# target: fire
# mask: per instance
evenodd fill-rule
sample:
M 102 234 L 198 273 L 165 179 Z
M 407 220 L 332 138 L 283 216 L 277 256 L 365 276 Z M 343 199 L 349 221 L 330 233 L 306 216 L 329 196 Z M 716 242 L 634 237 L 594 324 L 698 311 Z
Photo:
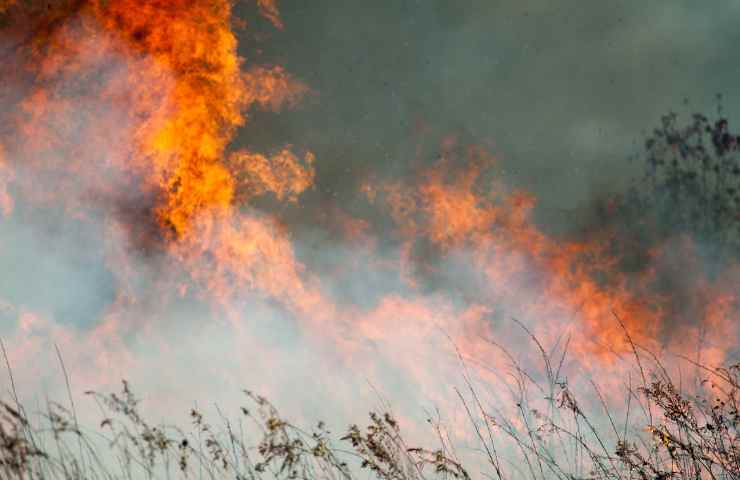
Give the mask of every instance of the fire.
M 194 227 L 194 234 L 175 245 L 174 252 L 190 272 L 194 280 L 203 287 L 210 297 L 216 299 L 226 306 L 243 293 L 244 289 L 257 291 L 268 297 L 278 299 L 296 312 L 310 319 L 313 314 L 317 314 L 323 306 L 324 300 L 318 288 L 310 286 L 302 277 L 303 267 L 295 258 L 292 246 L 287 235 L 275 221 L 261 216 L 247 216 L 233 217 L 228 221 L 205 214 Z M 213 259 L 204 265 L 203 256 Z M 209 239 L 207 244 L 201 239 Z
M 307 152 L 302 163 L 288 148 L 271 157 L 240 151 L 228 157 L 224 153 L 237 128 L 245 124 L 244 110 L 255 104 L 275 110 L 294 103 L 307 91 L 301 83 L 291 79 L 282 68 L 255 66 L 244 73 L 236 49 L 237 43 L 230 26 L 231 4 L 225 1 L 185 1 L 163 2 L 96 1 L 58 5 L 59 15 L 69 20 L 58 25 L 48 25 L 34 16 L 35 12 L 17 12 L 18 17 L 39 23 L 41 31 L 28 47 L 24 69 L 37 73 L 16 79 L 18 84 L 31 84 L 19 104 L 14 122 L 21 138 L 12 144 L 13 158 L 23 158 L 23 167 L 62 184 L 55 192 L 42 192 L 27 184 L 26 194 L 45 197 L 47 201 L 62 200 L 73 210 L 84 211 L 84 204 L 100 201 L 100 197 L 111 197 L 110 202 L 144 203 L 141 209 L 156 220 L 172 243 L 187 241 L 197 217 L 208 214 L 228 222 L 236 201 L 273 191 L 278 198 L 293 198 L 313 183 L 313 155 Z M 274 3 L 261 5 L 275 20 L 279 19 Z M 136 198 L 116 199 L 125 191 L 136 191 Z M 100 177 L 117 180 L 116 185 L 101 185 Z M 78 97 L 75 88 L 84 88 L 85 96 Z M 9 175 L 3 172 L 3 186 Z
M 0 98 L 8 108 L 0 119 L 4 128 L 0 154 L 0 210 L 8 216 L 12 210 L 11 183 L 23 200 L 42 206 L 61 206 L 75 218 L 103 221 L 113 249 L 107 262 L 119 283 L 120 292 L 102 324 L 91 336 L 117 336 L 134 327 L 118 325 L 140 307 L 137 276 L 143 273 L 123 244 L 166 256 L 165 271 L 154 282 L 158 289 L 174 286 L 183 295 L 195 285 L 220 305 L 236 291 L 254 290 L 268 296 L 293 298 L 297 309 L 311 309 L 317 293 L 303 284 L 301 267 L 294 257 L 287 232 L 272 218 L 239 212 L 244 202 L 271 192 L 279 200 L 293 201 L 314 183 L 314 155 L 308 151 L 298 158 L 287 146 L 270 156 L 248 151 L 226 152 L 237 129 L 246 123 L 245 112 L 252 106 L 276 111 L 296 104 L 309 90 L 278 66 L 253 65 L 245 69 L 231 28 L 232 8 L 229 0 L 177 1 L 90 0 L 81 2 L 56 2 L 44 8 L 5 2 L 1 5 L 11 21 L 2 36 L 18 46 L 0 72 L 4 85 L 12 86 Z M 277 25 L 282 25 L 275 2 L 260 2 L 261 12 Z M 181 273 L 187 274 L 191 281 L 171 280 Z
M 286 107 L 295 107 L 310 92 L 307 86 L 290 76 L 280 65 L 271 67 L 253 66 L 244 73 L 243 78 L 245 83 L 247 98 L 247 104 L 257 104 L 276 113 Z
M 13 178 L 13 173 L 8 166 L 4 157 L 4 152 L 2 148 L 2 144 L 0 144 L 0 213 L 5 216 L 9 216 L 13 209 L 13 199 L 10 194 L 9 188 Z
M 227 210 L 231 205 L 234 195 L 235 183 L 232 175 L 222 163 L 224 151 L 236 128 L 244 123 L 242 111 L 247 105 L 248 96 L 236 50 L 236 40 L 229 26 L 230 6 L 228 2 L 176 2 L 135 7 L 127 2 L 109 2 L 95 9 L 96 18 L 109 30 L 118 33 L 134 52 L 141 52 L 154 61 L 154 65 L 172 77 L 172 86 L 160 102 L 145 109 L 149 112 L 164 111 L 168 114 L 146 129 L 141 148 L 143 155 L 150 163 L 149 179 L 158 183 L 164 198 L 156 211 L 162 225 L 172 229 L 175 236 L 186 235 L 196 214 L 201 210 Z
M 257 0 L 258 5 L 260 9 L 260 13 L 272 23 L 275 27 L 279 29 L 283 29 L 284 27 L 277 7 L 276 0 Z
M 468 167 L 460 171 L 451 170 L 449 159 L 444 158 L 416 184 L 406 185 L 396 182 L 378 187 L 361 187 L 369 199 L 375 202 L 380 191 L 409 249 L 423 239 L 430 241 L 444 257 L 456 251 L 469 255 L 469 266 L 486 280 L 476 297 L 491 308 L 535 323 L 535 333 L 540 339 L 555 342 L 564 329 L 577 328 L 571 348 L 585 366 L 590 358 L 614 359 L 613 354 L 632 351 L 631 341 L 654 351 L 674 347 L 685 353 L 684 333 L 670 330 L 680 326 L 681 314 L 673 305 L 678 299 L 661 294 L 652 286 L 656 280 L 656 268 L 646 268 L 638 274 L 628 275 L 619 270 L 619 258 L 608 252 L 609 238 L 594 238 L 581 241 L 558 241 L 541 232 L 529 218 L 536 200 L 527 192 L 511 191 L 494 178 L 484 183 L 484 171 L 495 163 L 476 148 L 468 152 Z M 712 324 L 731 338 L 736 334 L 733 321 L 737 316 L 735 294 L 723 296 L 699 295 L 696 302 L 703 302 L 706 318 L 692 321 L 704 325 Z M 721 363 L 722 355 L 716 347 L 711 347 L 713 362 Z M 693 284 L 699 286 L 704 281 L 699 271 L 691 269 L 698 275 Z M 421 268 L 436 269 L 422 261 Z M 733 348 L 725 343 L 725 354 Z M 695 258 L 688 251 L 684 259 Z M 699 335 L 693 335 L 692 340 L 697 342 Z
M 295 203 L 298 196 L 313 185 L 315 173 L 313 167 L 315 159 L 314 154 L 306 153 L 302 162 L 290 149 L 286 148 L 270 157 L 261 154 L 242 151 L 237 152 L 230 156 L 228 162 L 236 177 L 237 186 L 236 197 L 244 202 L 255 196 L 261 196 L 268 193 L 274 194 L 278 200 L 288 200 Z
M 280 66 L 248 64 L 238 56 L 230 0 L 114 0 L 58 1 L 44 11 L 6 0 L 0 8 L 15 21 L 0 36 L 19 45 L 0 70 L 0 81 L 11 87 L 0 94 L 5 110 L 0 116 L 0 213 L 9 218 L 22 201 L 40 208 L 60 208 L 77 219 L 100 223 L 106 245 L 106 266 L 116 279 L 116 295 L 97 325 L 85 332 L 60 326 L 41 314 L 14 308 L 20 320 L 10 349 L 14 365 L 60 344 L 86 372 L 85 382 L 115 381 L 143 365 L 127 342 L 133 337 L 168 353 L 178 349 L 167 330 L 180 331 L 178 323 L 163 320 L 179 301 L 199 300 L 228 317 L 239 359 L 272 355 L 260 342 L 252 313 L 264 303 L 290 318 L 290 326 L 331 360 L 381 379 L 389 370 L 427 397 L 443 402 L 438 384 L 458 376 L 461 356 L 486 380 L 498 381 L 491 371 L 509 366 L 511 360 L 493 344 L 511 333 L 503 319 L 516 316 L 550 347 L 570 333 L 573 362 L 583 368 L 616 369 L 613 359 L 637 346 L 688 354 L 693 339 L 706 339 L 700 354 L 715 365 L 723 361 L 737 337 L 738 299 L 736 270 L 721 280 L 692 279 L 687 289 L 700 318 L 688 320 L 675 307 L 675 298 L 654 288 L 666 247 L 651 251 L 651 264 L 636 273 L 623 273 L 605 234 L 576 241 L 556 239 L 543 232 L 531 218 L 537 199 L 526 191 L 510 188 L 495 174 L 496 160 L 485 148 L 468 148 L 462 160 L 454 157 L 459 142 L 452 136 L 442 142 L 443 160 L 409 179 L 367 180 L 360 191 L 394 223 L 398 241 L 393 254 L 371 219 L 354 217 L 344 206 L 327 208 L 326 222 L 346 239 L 341 267 L 328 273 L 301 261 L 300 243 L 278 216 L 257 209 L 255 199 L 264 196 L 293 205 L 316 183 L 315 154 L 283 145 L 268 153 L 229 148 L 238 130 L 248 124 L 251 107 L 275 112 L 296 105 L 312 91 Z M 258 0 L 259 12 L 279 29 L 284 27 L 274 0 Z M 354 303 L 341 295 L 347 283 L 369 297 Z

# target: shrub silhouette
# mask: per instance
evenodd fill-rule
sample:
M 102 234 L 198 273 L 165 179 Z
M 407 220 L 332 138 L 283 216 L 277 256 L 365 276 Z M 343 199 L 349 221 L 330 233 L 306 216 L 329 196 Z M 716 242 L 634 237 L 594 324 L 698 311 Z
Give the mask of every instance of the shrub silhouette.
M 671 112 L 661 117 L 660 125 L 646 137 L 641 157 L 644 162 L 644 175 L 612 207 L 618 217 L 637 227 L 642 241 L 649 237 L 663 238 L 673 235 L 687 235 L 707 247 L 712 259 L 720 262 L 728 256 L 740 259 L 740 135 L 732 132 L 729 120 L 722 115 L 721 103 L 718 105 L 716 118 L 710 118 L 700 113 L 694 113 L 688 121 L 681 122 L 678 114 Z

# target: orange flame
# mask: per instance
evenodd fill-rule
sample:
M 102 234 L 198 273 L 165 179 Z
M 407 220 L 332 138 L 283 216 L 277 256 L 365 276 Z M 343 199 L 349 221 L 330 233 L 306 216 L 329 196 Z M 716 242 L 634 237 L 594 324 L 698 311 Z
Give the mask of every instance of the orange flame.
M 9 192 L 9 186 L 13 179 L 13 174 L 6 162 L 2 145 L 0 143 L 0 214 L 6 216 L 10 215 L 13 209 L 13 199 Z
M 283 29 L 284 27 L 277 7 L 276 0 L 257 0 L 261 15 L 270 21 L 275 27 L 279 29 Z
M 271 192 L 279 200 L 293 201 L 314 183 L 314 156 L 309 152 L 299 158 L 287 147 L 271 156 L 241 150 L 228 156 L 225 152 L 237 128 L 245 123 L 244 111 L 253 105 L 275 111 L 296 104 L 309 90 L 279 67 L 254 66 L 244 72 L 231 25 L 230 0 L 174 1 L 91 0 L 80 2 L 59 2 L 42 11 L 30 6 L 4 7 L 12 17 L 12 28 L 3 32 L 21 42 L 11 58 L 15 63 L 0 69 L 0 74 L 18 95 L 7 99 L 10 109 L 0 119 L 15 135 L 8 136 L 6 155 L 0 155 L 0 208 L 7 215 L 13 205 L 7 189 L 11 180 L 18 182 L 25 200 L 51 205 L 59 203 L 78 218 L 105 213 L 106 230 L 112 237 L 108 261 L 121 289 L 104 322 L 92 335 L 122 335 L 117 325 L 125 310 L 137 311 L 136 275 L 140 273 L 127 252 L 115 246 L 125 234 L 134 245 L 164 250 L 213 299 L 224 304 L 238 292 L 254 290 L 266 296 L 290 297 L 296 310 L 311 310 L 320 299 L 316 289 L 303 283 L 301 266 L 293 257 L 292 247 L 285 231 L 273 219 L 238 212 L 242 202 Z M 261 11 L 279 26 L 279 14 L 274 2 L 260 2 Z M 174 281 L 180 294 L 189 290 L 188 282 Z M 155 281 L 169 285 L 174 282 L 163 277 Z M 49 327 L 50 336 L 60 333 Z M 20 168 L 25 174 L 13 177 Z
M 302 83 L 292 77 L 280 66 L 267 67 L 263 66 L 254 66 L 245 72 L 244 79 L 248 105 L 255 103 L 264 108 L 269 108 L 272 112 L 277 112 L 286 107 L 294 107 L 309 93 L 309 89 Z
M 315 174 L 313 168 L 315 157 L 310 153 L 306 154 L 302 163 L 287 147 L 269 158 L 263 155 L 244 151 L 236 152 L 229 157 L 229 166 L 235 172 L 237 187 L 237 195 L 239 199 L 247 200 L 254 196 L 260 196 L 268 193 L 272 193 L 280 200 L 286 199 L 292 202 L 297 201 L 297 196 L 313 185 Z
M 313 154 L 306 154 L 302 163 L 287 148 L 270 158 L 255 153 L 239 152 L 228 157 L 224 153 L 236 129 L 246 122 L 242 112 L 253 104 L 276 110 L 285 105 L 294 105 L 307 90 L 304 85 L 290 78 L 281 67 L 255 66 L 243 74 L 230 24 L 231 4 L 227 0 L 215 1 L 132 2 L 125 0 L 83 2 L 66 13 L 68 20 L 51 26 L 43 22 L 29 48 L 28 70 L 37 72 L 15 118 L 18 131 L 23 135 L 13 146 L 13 158 L 23 158 L 24 166 L 41 175 L 55 178 L 61 187 L 48 193 L 26 184 L 27 195 L 52 202 L 59 196 L 70 209 L 80 211 L 94 198 L 110 197 L 113 202 L 123 192 L 134 190 L 145 211 L 153 215 L 172 241 L 194 242 L 189 236 L 198 217 L 207 214 L 229 224 L 235 202 L 270 192 L 292 201 L 313 182 Z M 87 88 L 87 97 L 77 98 L 72 90 L 79 84 Z M 260 6 L 278 19 L 274 2 Z M 100 177 L 119 179 L 112 185 L 101 185 Z M 6 185 L 8 175 L 4 173 L 2 186 Z
M 531 195 L 518 191 L 509 192 L 495 179 L 482 185 L 482 167 L 491 164 L 490 158 L 480 156 L 481 152 L 472 149 L 468 168 L 461 172 L 452 171 L 445 158 L 416 185 L 408 187 L 398 183 L 391 183 L 380 188 L 402 235 L 411 243 L 426 238 L 442 252 L 461 250 L 469 252 L 475 269 L 479 269 L 487 280 L 483 295 L 495 310 L 501 304 L 514 306 L 513 313 L 525 320 L 538 320 L 536 334 L 543 339 L 555 339 L 564 327 L 574 322 L 580 332 L 570 347 L 587 356 L 626 352 L 631 348 L 624 329 L 641 345 L 654 349 L 662 348 L 657 341 L 667 328 L 670 299 L 651 292 L 650 284 L 654 281 L 655 270 L 647 269 L 640 274 L 629 277 L 618 270 L 619 259 L 607 253 L 607 242 L 597 238 L 583 242 L 557 241 L 542 233 L 529 218 L 535 201 Z M 706 304 L 714 323 L 721 323 L 729 327 L 737 313 L 728 308 L 709 307 L 717 298 L 709 297 Z M 377 196 L 377 189 L 362 186 L 371 201 Z M 715 362 L 722 356 L 714 353 Z M 674 342 L 682 335 L 674 335 Z
M 42 13 L 4 1 L 0 10 L 19 17 L 6 34 L 23 40 L 11 66 L 0 65 L 0 78 L 18 94 L 7 98 L 10 113 L 0 113 L 0 119 L 12 134 L 2 139 L 0 154 L 0 212 L 11 215 L 14 200 L 60 205 L 82 219 L 101 215 L 109 244 L 105 261 L 117 280 L 118 293 L 98 325 L 84 335 L 19 308 L 20 324 L 10 352 L 16 365 L 50 347 L 50 337 L 79 354 L 78 363 L 86 366 L 90 380 L 101 374 L 92 364 L 114 369 L 108 377 L 122 377 L 136 362 L 122 338 L 134 331 L 152 334 L 165 350 L 174 348 L 151 322 L 133 319 L 141 312 L 154 316 L 177 295 L 202 296 L 229 312 L 238 338 L 245 345 L 256 345 L 240 310 L 255 297 L 279 303 L 306 332 L 328 340 L 336 357 L 380 375 L 384 365 L 411 377 L 427 397 L 436 398 L 440 374 L 452 379 L 460 369 L 452 343 L 466 359 L 477 358 L 494 368 L 509 361 L 487 341 L 500 334 L 495 319 L 512 314 L 533 325 L 534 334 L 552 344 L 568 329 L 573 332 L 572 350 L 585 368 L 598 358 L 604 365 L 631 347 L 624 330 L 639 344 L 656 350 L 666 346 L 688 352 L 686 337 L 709 338 L 703 356 L 718 364 L 733 346 L 739 313 L 737 293 L 717 282 L 695 280 L 701 323 L 665 336 L 675 308 L 651 287 L 657 274 L 652 267 L 632 276 L 623 274 L 603 237 L 578 242 L 553 239 L 538 228 L 530 217 L 537 201 L 530 193 L 511 189 L 489 174 L 496 161 L 483 148 L 468 149 L 465 169 L 453 169 L 458 140 L 450 136 L 441 146 L 446 158 L 411 182 L 366 182 L 361 188 L 370 201 L 386 206 L 402 237 L 396 265 L 383 254 L 384 246 L 369 232 L 372 224 L 335 209 L 335 219 L 353 249 L 362 250 L 342 269 L 343 276 L 367 268 L 381 277 L 378 298 L 368 306 L 345 305 L 331 297 L 332 277 L 315 275 L 302 262 L 288 231 L 276 218 L 247 209 L 250 201 L 267 194 L 280 201 L 294 202 L 315 183 L 314 154 L 296 155 L 288 145 L 270 156 L 246 150 L 228 152 L 236 131 L 247 122 L 244 111 L 253 106 L 273 111 L 296 105 L 310 90 L 277 66 L 254 65 L 244 70 L 232 29 L 230 0 L 94 0 L 60 3 Z M 438 273 L 456 256 L 464 257 L 477 282 L 471 291 L 453 284 L 448 291 L 432 293 L 424 289 L 425 276 Z M 127 249 L 131 246 L 162 254 L 164 265 L 152 281 L 154 294 L 142 295 L 137 276 L 147 276 Z M 260 13 L 280 29 L 283 25 L 274 1 L 259 0 Z M 399 285 L 385 286 L 385 277 L 396 276 Z M 724 283 L 737 284 L 736 272 Z M 483 367 L 478 374 L 492 379 Z

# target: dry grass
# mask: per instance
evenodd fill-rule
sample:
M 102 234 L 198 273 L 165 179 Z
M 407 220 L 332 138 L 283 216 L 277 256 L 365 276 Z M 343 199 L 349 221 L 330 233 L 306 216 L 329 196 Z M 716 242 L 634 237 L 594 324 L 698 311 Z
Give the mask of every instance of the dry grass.
M 86 392 L 103 413 L 99 426 L 88 431 L 79 427 L 73 404 L 70 409 L 49 401 L 39 421 L 33 424 L 19 402 L 0 403 L 0 473 L 3 479 L 250 479 L 345 479 L 374 477 L 391 480 L 417 480 L 434 477 L 461 479 L 488 477 L 502 479 L 530 478 L 535 479 L 740 479 L 740 443 L 738 403 L 740 388 L 740 363 L 715 370 L 684 359 L 702 372 L 700 388 L 694 394 L 681 390 L 654 356 L 632 344 L 639 385 L 625 388 L 625 407 L 617 420 L 594 382 L 590 396 L 597 408 L 586 408 L 561 374 L 568 343 L 557 353 L 548 353 L 534 336 L 530 336 L 543 362 L 542 372 L 528 372 L 512 359 L 511 392 L 518 418 L 508 416 L 482 400 L 463 361 L 461 371 L 468 391 L 458 391 L 483 461 L 465 468 L 439 426 L 431 422 L 439 447 L 431 450 L 408 444 L 391 412 L 371 412 L 365 424 L 350 425 L 343 434 L 333 435 L 322 421 L 307 430 L 285 420 L 271 402 L 260 396 L 245 390 L 245 405 L 232 420 L 221 413 L 217 428 L 195 409 L 190 412 L 191 425 L 186 429 L 149 423 L 140 411 L 138 400 L 125 380 L 119 393 Z

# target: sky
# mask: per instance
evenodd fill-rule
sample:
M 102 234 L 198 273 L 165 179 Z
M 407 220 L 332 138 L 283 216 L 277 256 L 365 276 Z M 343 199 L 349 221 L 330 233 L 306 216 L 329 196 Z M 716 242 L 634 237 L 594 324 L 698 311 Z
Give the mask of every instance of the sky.
M 297 417 L 349 421 L 386 400 L 397 406 L 413 432 L 424 413 L 441 406 L 456 433 L 464 438 L 456 387 L 466 387 L 460 370 L 470 366 L 474 381 L 502 416 L 512 407 L 492 385 L 508 385 L 512 360 L 534 369 L 540 364 L 529 330 L 557 356 L 567 349 L 573 386 L 598 377 L 608 398 L 619 402 L 635 365 L 623 365 L 630 352 L 624 329 L 645 347 L 719 363 L 737 357 L 740 267 L 731 262 L 718 278 L 705 278 L 699 247 L 683 238 L 669 238 L 657 245 L 638 245 L 645 263 L 628 272 L 611 254 L 608 234 L 591 226 L 596 202 L 625 189 L 642 174 L 644 137 L 668 111 L 714 113 L 718 92 L 731 123 L 740 110 L 740 67 L 731 53 L 740 40 L 736 25 L 740 7 L 735 2 L 635 1 L 278 1 L 276 13 L 254 2 L 192 1 L 173 12 L 156 2 L 137 10 L 129 0 L 58 1 L 38 18 L 13 5 L 0 25 L 0 108 L 0 333 L 24 398 L 37 399 L 65 391 L 55 350 L 61 351 L 77 396 L 87 389 L 111 390 L 125 376 L 140 388 L 156 416 L 189 402 L 232 406 L 241 387 L 263 391 Z
M 628 160 L 641 151 L 646 132 L 659 125 L 660 116 L 672 110 L 683 113 L 715 112 L 715 94 L 723 93 L 726 112 L 736 111 L 740 102 L 732 93 L 740 78 L 740 68 L 731 52 L 739 39 L 734 25 L 738 7 L 734 2 L 699 3 L 687 1 L 619 2 L 465 1 L 455 2 L 438 1 L 360 2 L 281 2 L 285 31 L 270 34 L 260 58 L 277 59 L 317 94 L 294 112 L 258 120 L 235 141 L 279 145 L 285 141 L 313 150 L 319 159 L 317 198 L 336 196 L 352 203 L 357 184 L 368 172 L 395 175 L 434 159 L 439 137 L 452 134 L 463 135 L 471 141 L 489 144 L 510 181 L 536 193 L 539 200 L 539 220 L 557 229 L 579 218 L 569 210 L 584 208 L 595 193 L 618 190 L 640 173 L 641 163 Z M 423 158 L 414 158 L 420 143 L 427 147 Z

